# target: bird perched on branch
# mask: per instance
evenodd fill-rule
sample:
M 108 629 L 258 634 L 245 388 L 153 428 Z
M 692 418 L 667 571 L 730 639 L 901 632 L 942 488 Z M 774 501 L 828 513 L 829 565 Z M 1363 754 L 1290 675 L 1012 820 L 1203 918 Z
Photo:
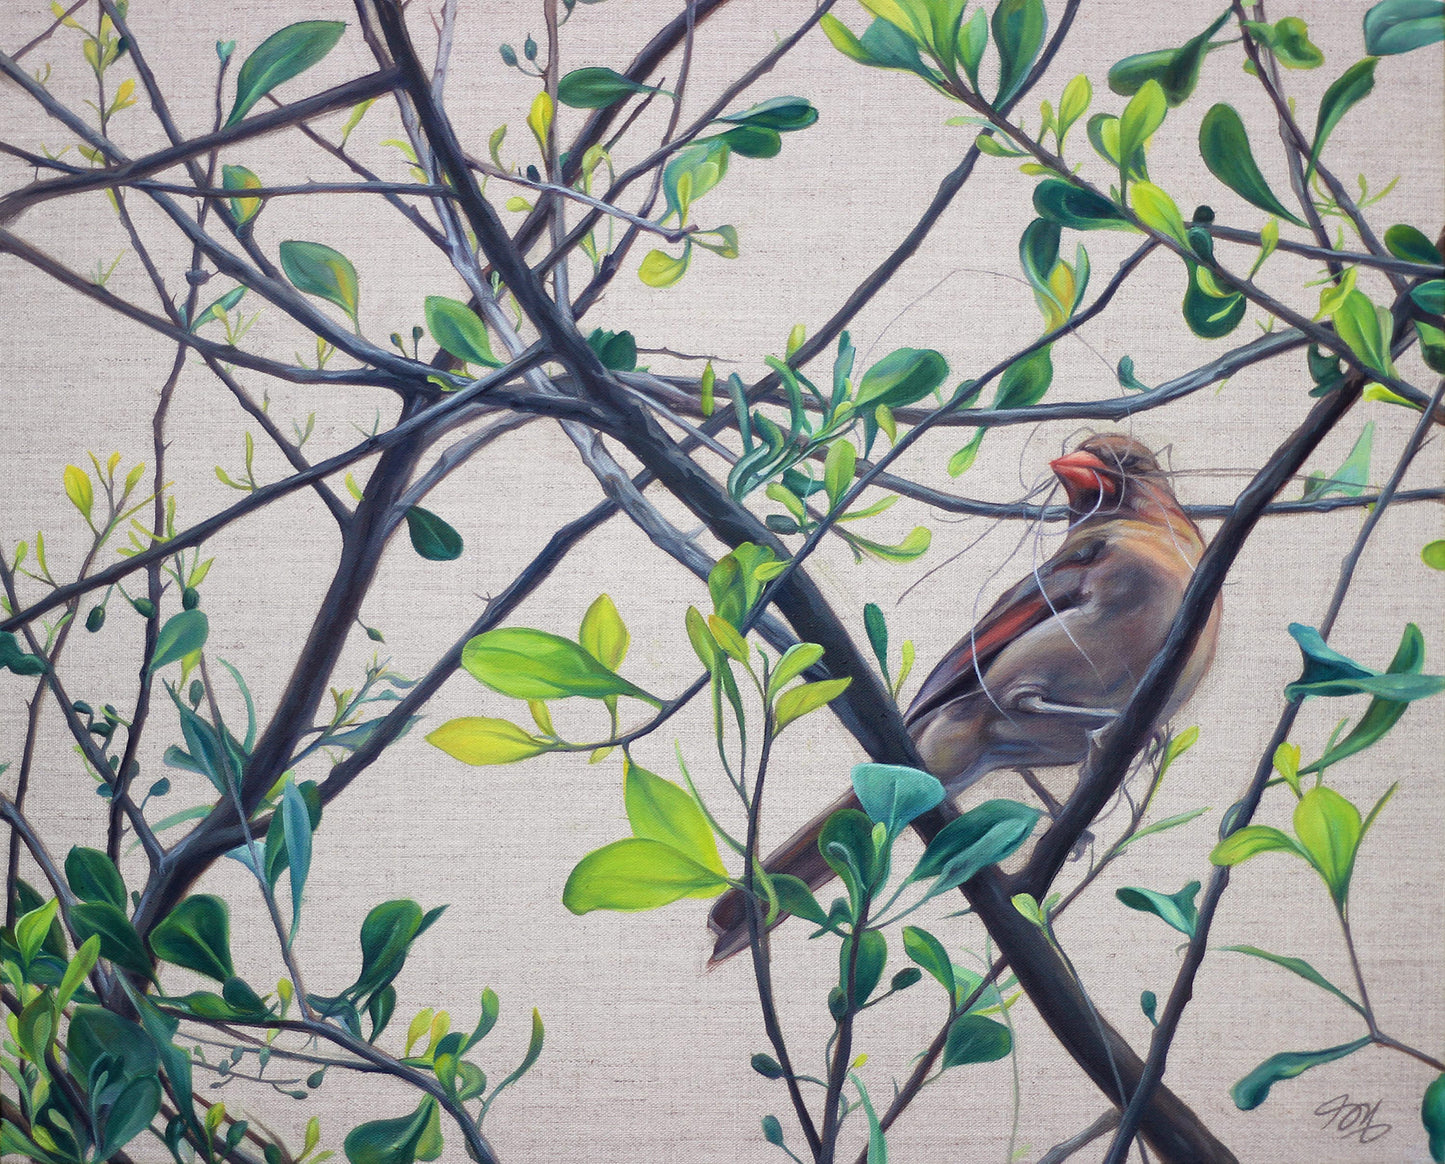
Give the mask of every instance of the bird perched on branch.
M 1164 642 L 1205 544 L 1198 528 L 1180 506 L 1167 476 L 1150 450 L 1121 434 L 1093 436 L 1050 465 L 1067 493 L 1071 526 L 1055 554 L 1006 592 L 930 673 L 904 719 L 925 766 L 954 797 L 994 770 L 1077 765 L 1086 758 L 1091 736 L 1120 713 Z M 816 845 L 823 823 L 836 811 L 860 806 L 851 792 L 801 830 L 765 862 L 768 872 L 794 874 L 815 889 L 835 875 Z M 748 945 L 744 895 L 735 890 L 717 899 L 709 925 L 718 936 L 711 961 L 720 962 Z M 1164 722 L 1189 698 L 1212 663 L 1221 609 L 1218 602 L 1158 720 Z

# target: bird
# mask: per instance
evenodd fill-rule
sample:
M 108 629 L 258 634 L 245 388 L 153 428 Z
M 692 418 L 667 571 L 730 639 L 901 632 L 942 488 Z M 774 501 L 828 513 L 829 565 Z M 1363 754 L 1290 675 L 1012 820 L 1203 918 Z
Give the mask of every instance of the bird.
M 1110 433 L 1091 436 L 1049 464 L 1068 498 L 1069 530 L 1053 555 L 1005 592 L 928 674 L 903 719 L 925 768 L 943 783 L 947 797 L 956 797 L 993 770 L 1079 765 L 1088 755 L 1091 738 L 1121 712 L 1166 638 L 1205 545 L 1200 529 L 1181 507 L 1167 475 L 1150 449 L 1127 435 Z M 829 815 L 860 804 L 851 791 L 801 829 L 763 864 L 768 873 L 789 873 L 816 889 L 835 875 L 818 849 L 818 836 Z M 1213 661 L 1221 616 L 1219 599 L 1155 724 L 1166 722 L 1194 692 Z M 717 899 L 708 922 L 717 937 L 709 963 L 717 964 L 748 946 L 746 898 L 736 888 Z

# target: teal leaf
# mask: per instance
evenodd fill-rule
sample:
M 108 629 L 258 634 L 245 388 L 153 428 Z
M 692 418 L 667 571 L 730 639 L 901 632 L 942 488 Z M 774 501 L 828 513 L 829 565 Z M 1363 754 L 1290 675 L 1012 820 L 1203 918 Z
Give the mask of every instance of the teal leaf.
M 546 700 L 574 695 L 597 699 L 622 694 L 657 704 L 654 698 L 603 665 L 577 643 L 540 630 L 518 627 L 506 627 L 488 631 L 470 639 L 462 651 L 462 667 L 484 684 L 505 695 L 526 700 Z
M 1339 469 L 1326 478 L 1312 474 L 1306 485 L 1302 500 L 1312 501 L 1335 493 L 1346 496 L 1360 496 L 1368 479 L 1374 432 L 1374 421 L 1367 421 L 1350 453 Z
M 1250 945 L 1220 947 L 1224 950 L 1243 953 L 1278 965 L 1334 995 L 1363 1016 L 1365 1012 L 1361 1005 L 1327 980 L 1307 962 L 1298 958 L 1274 954 Z
M 287 855 L 293 911 L 291 930 L 293 936 L 299 923 L 304 889 L 309 873 L 312 851 L 312 826 L 308 804 L 294 780 L 288 778 L 283 789 L 280 813 L 284 820 L 284 842 Z
M 301 291 L 321 298 L 341 308 L 356 326 L 359 312 L 359 284 L 355 268 L 345 256 L 331 247 L 316 242 L 290 240 L 280 243 L 278 250 L 282 268 L 289 280 Z
M 1410 51 L 1445 39 L 1445 4 L 1437 0 L 1385 0 L 1369 9 L 1362 21 L 1366 52 L 1373 56 L 1393 55 Z
M 1365 1036 L 1350 1043 L 1318 1051 L 1306 1052 L 1285 1052 L 1272 1056 L 1235 1084 L 1231 1091 L 1233 1101 L 1240 1110 L 1253 1110 L 1265 1101 L 1273 1084 L 1298 1076 L 1309 1069 L 1344 1057 L 1370 1044 L 1372 1040 L 1370 1036 Z
M 1429 1148 L 1432 1160 L 1439 1164 L 1445 1161 L 1445 1074 L 1441 1074 L 1428 1085 L 1423 1096 L 1421 1108 L 1421 1119 L 1428 1136 Z
M 1035 808 L 1014 801 L 994 799 L 973 808 L 944 827 L 928 845 L 917 866 L 909 876 L 909 881 L 935 880 L 929 891 L 930 896 L 952 889 L 973 877 L 982 869 L 1004 859 L 1014 852 L 1032 833 L 1040 814 Z
M 147 671 L 153 673 L 172 662 L 178 661 L 202 648 L 208 637 L 208 618 L 200 609 L 182 610 L 167 620 L 158 633 L 155 650 Z
M 572 912 L 579 915 L 598 909 L 637 911 L 654 909 L 687 897 L 714 897 L 728 885 L 725 878 L 695 861 L 669 844 L 647 838 L 633 837 L 614 842 L 585 855 L 569 876 L 562 894 L 563 904 Z
M 1432 279 L 1413 288 L 1410 293 L 1411 299 L 1424 311 L 1432 315 L 1445 314 L 1445 279 Z
M 1151 890 L 1135 887 L 1122 887 L 1116 891 L 1117 898 L 1130 909 L 1154 914 L 1171 927 L 1192 938 L 1198 921 L 1195 899 L 1201 887 L 1201 882 L 1192 881 L 1175 894 L 1168 895 Z
M 460 558 L 464 548 L 464 542 L 459 532 L 446 521 L 434 513 L 419 506 L 411 506 L 405 514 L 409 537 L 414 550 L 422 558 L 431 561 L 451 561 Z
M 106 901 L 123 911 L 128 901 L 123 880 L 116 866 L 104 852 L 94 849 L 77 846 L 71 849 L 65 861 L 65 875 L 74 894 L 83 901 Z
M 444 350 L 464 363 L 496 368 L 502 365 L 492 352 L 487 332 L 480 318 L 463 302 L 442 296 L 427 296 L 423 304 L 427 327 L 434 341 Z
M 907 766 L 868 763 L 854 766 L 851 775 L 853 787 L 864 810 L 873 821 L 884 825 L 890 837 L 894 837 L 918 816 L 939 804 L 945 795 L 943 785 L 929 773 Z
M 1306 176 L 1311 174 L 1329 136 L 1348 110 L 1369 95 L 1373 88 L 1376 58 L 1368 57 L 1352 66 L 1328 88 L 1319 107 L 1314 141 L 1310 153 Z
M 755 125 L 739 125 L 720 134 L 714 139 L 727 145 L 732 152 L 744 157 L 765 159 L 777 156 L 781 151 L 782 140 L 778 131 L 765 126 Z
M 1242 120 L 1232 106 L 1221 103 L 1213 106 L 1204 117 L 1199 130 L 1199 146 L 1201 155 L 1212 175 L 1253 205 L 1299 226 L 1305 225 L 1298 217 L 1285 208 L 1267 184 L 1255 161 Z
M 961 1065 L 996 1061 L 1007 1056 L 1013 1048 L 1012 1036 L 1007 1026 L 982 1016 L 966 1014 L 955 1019 L 948 1032 L 942 1059 L 943 1069 Z
M 780 96 L 766 100 L 743 111 L 721 116 L 717 121 L 759 126 L 782 132 L 791 132 L 809 127 L 818 120 L 818 111 L 806 98 L 791 96 Z
M 1300 678 L 1285 688 L 1287 698 L 1296 698 L 1304 695 L 1345 696 L 1363 693 L 1407 702 L 1433 695 L 1445 689 L 1445 676 L 1400 672 L 1383 674 L 1373 671 L 1329 648 L 1315 629 L 1299 624 L 1290 624 L 1289 631 L 1300 646 L 1304 660 L 1304 670 Z
M 221 982 L 233 977 L 235 973 L 229 946 L 229 912 L 224 900 L 212 895 L 194 895 L 185 899 L 153 928 L 149 938 L 152 951 L 164 961 L 190 969 Z
M 1408 702 L 1376 697 L 1347 736 L 1333 744 L 1320 759 L 1300 769 L 1301 775 L 1322 770 L 1370 746 L 1384 736 L 1401 717 L 1408 706 Z M 1388 668 L 1386 674 L 1417 674 L 1422 670 L 1424 658 L 1424 638 L 1416 624 L 1408 624 L 1394 658 Z
M 278 86 L 297 76 L 324 58 L 338 41 L 345 28 L 345 23 L 336 21 L 304 21 L 289 25 L 268 37 L 247 57 L 238 74 L 235 102 L 224 125 L 230 126 L 240 121 L 259 100 Z

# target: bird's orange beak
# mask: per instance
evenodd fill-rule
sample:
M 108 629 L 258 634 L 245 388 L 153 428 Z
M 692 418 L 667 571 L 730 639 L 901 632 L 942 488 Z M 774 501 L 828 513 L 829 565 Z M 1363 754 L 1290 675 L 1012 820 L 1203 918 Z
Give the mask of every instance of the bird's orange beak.
M 1118 485 L 1105 462 L 1092 453 L 1082 449 L 1078 449 L 1049 463 L 1053 471 L 1064 484 L 1071 497 L 1086 492 L 1096 491 L 1103 496 L 1112 497 L 1117 493 Z

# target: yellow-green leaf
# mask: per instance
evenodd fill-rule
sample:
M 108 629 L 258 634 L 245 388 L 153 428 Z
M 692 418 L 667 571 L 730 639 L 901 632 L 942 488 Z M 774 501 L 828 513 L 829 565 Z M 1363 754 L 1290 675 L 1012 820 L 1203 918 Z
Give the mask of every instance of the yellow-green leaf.
M 802 684 L 785 691 L 778 699 L 775 710 L 776 732 L 780 733 L 791 722 L 823 706 L 842 693 L 851 682 L 851 678 L 846 677 Z
M 518 726 L 505 720 L 483 717 L 462 717 L 445 722 L 426 736 L 427 741 L 463 763 L 476 766 L 510 763 L 549 751 L 549 742 L 534 737 Z

